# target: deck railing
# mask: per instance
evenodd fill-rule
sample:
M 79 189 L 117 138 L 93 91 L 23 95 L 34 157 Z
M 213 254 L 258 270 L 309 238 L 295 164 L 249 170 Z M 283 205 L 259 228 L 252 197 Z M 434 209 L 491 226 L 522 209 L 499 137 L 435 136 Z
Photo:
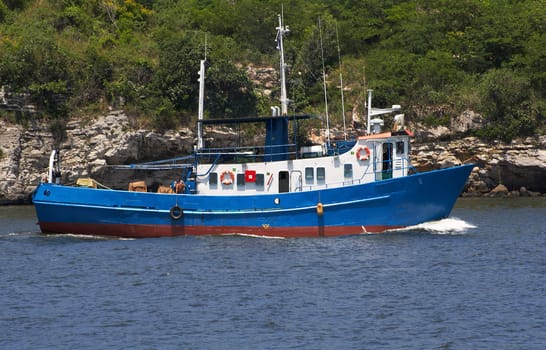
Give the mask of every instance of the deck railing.
M 211 148 L 204 148 L 199 150 L 196 154 L 202 161 L 209 161 L 218 157 L 219 157 L 218 163 L 227 162 L 234 162 L 238 163 L 251 162 L 262 162 L 269 158 L 281 157 L 287 159 L 296 159 L 298 156 L 296 144 L 282 144 L 284 145 L 261 146 L 245 146 L 233 147 Z
M 341 187 L 378 181 L 384 181 L 393 178 L 397 178 L 407 176 L 410 171 L 417 173 L 417 169 L 412 166 L 408 158 L 404 158 L 396 160 L 400 161 L 395 168 L 384 171 L 380 166 L 382 162 L 371 162 L 360 178 L 353 179 L 351 178 L 347 178 L 342 181 L 332 182 L 321 184 L 305 185 L 303 184 L 294 186 L 294 191 L 298 192 Z

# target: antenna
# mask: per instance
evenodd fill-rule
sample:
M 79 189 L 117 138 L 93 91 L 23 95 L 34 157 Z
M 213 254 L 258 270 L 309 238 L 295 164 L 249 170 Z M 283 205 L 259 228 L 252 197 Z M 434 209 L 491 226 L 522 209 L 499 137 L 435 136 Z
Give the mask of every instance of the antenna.
M 347 141 L 346 123 L 345 118 L 344 94 L 343 85 L 342 69 L 341 52 L 340 48 L 337 21 L 336 20 L 336 36 L 337 42 L 338 56 L 340 76 L 340 91 L 341 95 L 342 113 L 343 126 L 344 134 L 344 140 Z
M 375 134 L 378 133 L 380 129 L 379 127 L 383 124 L 383 120 L 379 119 L 371 119 L 372 117 L 399 111 L 401 110 L 401 105 L 394 105 L 390 108 L 376 108 L 372 107 L 372 96 L 373 90 L 368 89 L 368 103 L 367 107 L 368 111 L 367 120 L 367 134 L 370 135 L 372 131 L 372 123 L 374 127 L 373 133 Z M 399 120 L 404 117 L 403 116 L 399 117 Z
M 319 26 L 320 44 L 321 52 L 323 76 L 323 85 L 325 104 L 326 121 L 327 125 L 326 127 L 327 141 L 328 146 L 330 146 L 330 135 L 329 124 L 328 103 L 327 92 L 326 81 L 325 72 L 324 51 L 323 49 L 322 30 L 320 17 L 318 18 Z

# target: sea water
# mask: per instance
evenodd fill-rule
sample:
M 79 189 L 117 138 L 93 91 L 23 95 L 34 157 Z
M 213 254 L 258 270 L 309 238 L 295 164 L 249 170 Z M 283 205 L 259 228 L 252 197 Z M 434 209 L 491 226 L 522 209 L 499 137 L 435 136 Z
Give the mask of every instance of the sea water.
M 86 236 L 39 234 L 33 207 L 0 207 L 0 349 L 546 349 L 546 198 L 525 199 L 460 199 L 450 218 L 383 234 L 319 239 L 269 239 L 235 236 L 211 236 L 126 240 Z

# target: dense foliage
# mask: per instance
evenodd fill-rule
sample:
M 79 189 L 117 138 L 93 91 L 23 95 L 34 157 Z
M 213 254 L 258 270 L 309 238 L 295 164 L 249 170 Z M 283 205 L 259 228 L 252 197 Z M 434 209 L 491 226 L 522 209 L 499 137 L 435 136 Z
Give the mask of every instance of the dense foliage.
M 0 0 L 0 85 L 7 86 L 10 92 L 26 96 L 39 112 L 21 116 L 25 119 L 44 117 L 63 121 L 67 116 L 102 110 L 108 106 L 123 107 L 154 127 L 164 129 L 193 121 L 197 109 L 199 61 L 207 54 L 206 112 L 214 117 L 269 113 L 269 104 L 278 104 L 278 90 L 268 97 L 257 94 L 244 68 L 248 64 L 277 67 L 278 55 L 274 45 L 278 15 L 284 5 L 284 20 L 291 30 L 285 44 L 290 98 L 295 111 L 323 111 L 322 64 L 327 68 L 330 113 L 335 122 L 341 122 L 340 94 L 337 89 L 341 71 L 346 88 L 346 111 L 356 106 L 363 110 L 366 89 L 374 89 L 375 105 L 403 104 L 409 118 L 432 118 L 422 110 L 434 111 L 435 107 L 453 116 L 468 108 L 485 115 L 488 125 L 478 132 L 482 137 L 504 139 L 544 132 L 546 81 L 546 12 L 543 0 L 350 0 L 338 1 L 272 0 Z

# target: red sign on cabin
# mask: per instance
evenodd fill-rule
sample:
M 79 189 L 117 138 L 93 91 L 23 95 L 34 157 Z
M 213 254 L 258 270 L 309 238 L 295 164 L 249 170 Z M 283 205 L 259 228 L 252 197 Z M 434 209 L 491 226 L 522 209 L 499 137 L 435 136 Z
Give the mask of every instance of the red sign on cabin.
M 245 182 L 256 182 L 256 171 L 254 170 L 245 170 Z

